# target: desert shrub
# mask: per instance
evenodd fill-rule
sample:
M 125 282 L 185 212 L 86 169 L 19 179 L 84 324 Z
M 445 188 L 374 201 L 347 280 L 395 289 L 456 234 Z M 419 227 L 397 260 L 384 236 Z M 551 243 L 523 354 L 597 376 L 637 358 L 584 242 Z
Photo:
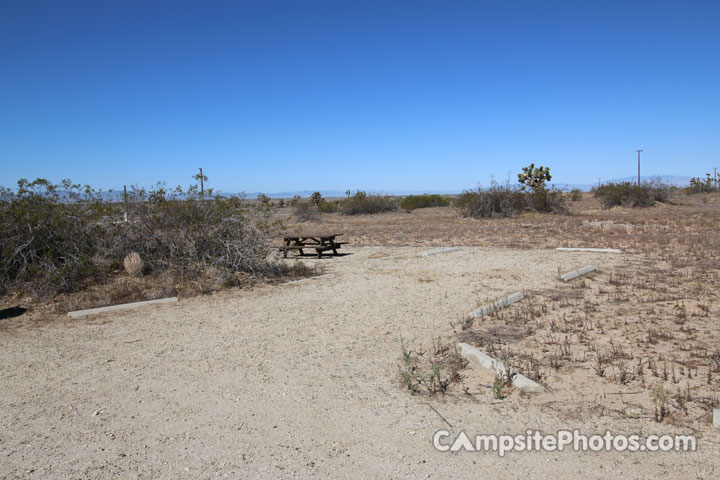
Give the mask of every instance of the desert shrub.
M 293 215 L 296 221 L 300 222 L 304 222 L 314 220 L 319 217 L 318 208 L 308 201 L 299 201 L 296 205 L 293 211 Z
M 100 274 L 94 258 L 101 242 L 102 230 L 98 220 L 107 212 L 107 206 L 103 205 L 90 187 L 77 185 L 65 180 L 58 186 L 41 178 L 31 182 L 21 178 L 16 192 L 3 190 L 0 208 L 0 289 L 15 285 L 28 289 L 37 295 L 46 295 L 56 291 L 67 292 L 75 290 L 82 281 Z
M 526 193 L 525 192 L 528 209 L 546 213 L 567 213 L 567 207 L 565 203 L 565 198 L 561 190 L 554 188 L 539 187 L 530 192 Z
M 368 194 L 363 191 L 358 191 L 353 195 L 348 195 L 348 197 L 340 201 L 339 209 L 342 214 L 347 215 L 372 214 L 397 210 L 398 206 L 397 201 L 393 198 L 387 195 L 375 194 Z
M 595 197 L 599 199 L 603 208 L 611 208 L 615 206 L 644 207 L 648 207 L 652 206 L 657 202 L 664 202 L 668 200 L 671 190 L 670 186 L 659 181 L 655 180 L 638 185 L 631 182 L 607 183 L 593 188 L 593 193 Z
M 513 216 L 524 210 L 526 205 L 526 194 L 518 189 L 507 184 L 502 185 L 494 181 L 489 188 L 479 188 L 474 191 L 465 191 L 461 193 L 456 203 L 463 216 L 480 218 L 499 217 L 506 217 Z
M 489 188 L 480 188 L 474 191 L 466 191 L 461 194 L 455 204 L 463 216 L 479 218 L 506 217 L 514 216 L 524 211 L 537 211 L 551 213 L 567 213 L 562 192 L 556 189 L 537 188 L 533 191 L 524 191 L 507 183 L 502 185 L 494 181 Z
M 263 201 L 253 209 L 247 208 L 240 198 L 214 196 L 206 190 L 204 202 L 199 198 L 196 187 L 183 191 L 180 187 L 170 192 L 166 191 L 163 185 L 159 184 L 147 193 L 144 189 L 133 188 L 129 211 L 131 221 L 114 224 L 110 231 L 111 242 L 106 246 L 112 255 L 136 250 L 150 268 L 161 270 L 175 268 L 192 273 L 198 273 L 209 267 L 236 272 L 244 272 L 263 275 L 268 269 L 267 258 L 269 251 L 267 239 L 273 228 L 267 220 L 271 211 Z
M 339 201 L 333 201 L 323 200 L 318 206 L 318 211 L 325 213 L 333 213 L 339 210 Z
M 574 188 L 576 189 L 572 189 L 569 193 L 570 198 L 572 202 L 578 201 L 582 199 L 582 192 L 580 189 Z
M 209 188 L 201 198 L 196 185 L 184 191 L 179 187 L 169 193 L 161 183 L 149 191 L 134 187 L 123 207 L 101 201 L 99 194 L 90 188 L 72 184 L 69 180 L 57 186 L 40 179 L 32 182 L 20 179 L 16 193 L 3 188 L 0 195 L 0 289 L 14 288 L 41 295 L 80 290 L 91 282 L 122 271 L 124 258 L 132 252 L 137 252 L 147 270 L 154 273 L 171 270 L 199 276 L 210 270 L 229 275 L 244 273 L 260 276 L 295 275 L 298 268 L 269 259 L 268 237 L 276 232 L 278 226 L 269 220 L 273 209 L 266 205 L 248 208 L 241 198 L 215 196 Z M 122 221 L 124 210 L 128 215 L 128 221 Z
M 425 194 L 421 195 L 410 195 L 401 199 L 400 204 L 401 209 L 412 210 L 420 208 L 437 207 L 444 207 L 450 204 L 448 200 L 441 196 L 436 194 Z

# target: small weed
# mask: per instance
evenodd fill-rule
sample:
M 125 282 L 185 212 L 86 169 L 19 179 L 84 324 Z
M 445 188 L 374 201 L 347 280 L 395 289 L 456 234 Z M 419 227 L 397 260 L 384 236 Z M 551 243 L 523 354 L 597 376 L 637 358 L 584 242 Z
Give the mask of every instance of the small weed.
M 651 393 L 655 407 L 655 420 L 659 423 L 663 421 L 668 412 L 667 404 L 668 404 L 670 393 L 664 388 L 662 384 L 658 383 L 653 386 Z
M 506 398 L 508 394 L 507 392 L 512 386 L 513 380 L 517 374 L 510 365 L 506 365 L 506 368 L 504 372 L 497 370 L 495 379 L 493 383 L 493 394 L 496 399 L 502 399 Z

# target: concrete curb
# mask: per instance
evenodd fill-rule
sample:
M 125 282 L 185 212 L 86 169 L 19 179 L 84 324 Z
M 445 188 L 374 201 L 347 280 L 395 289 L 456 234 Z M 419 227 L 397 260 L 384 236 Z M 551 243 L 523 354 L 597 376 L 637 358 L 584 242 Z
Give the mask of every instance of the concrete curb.
M 435 249 L 437 250 L 428 251 L 423 253 L 422 256 L 427 256 L 451 252 L 458 251 L 461 249 L 458 247 L 447 247 L 449 248 Z
M 318 276 L 305 278 L 288 282 L 287 282 L 280 284 L 281 286 L 302 283 L 310 281 L 319 279 L 326 278 L 334 277 L 336 275 L 333 273 L 328 273 L 330 274 L 326 274 Z
M 504 363 L 489 356 L 477 349 L 465 343 L 456 343 L 455 347 L 458 353 L 471 363 L 491 371 L 496 374 L 507 375 L 507 370 Z M 544 392 L 545 388 L 541 385 L 520 374 L 516 374 L 512 382 L 513 386 L 523 391 L 537 393 Z
M 568 281 L 596 270 L 596 266 L 592 265 L 588 265 L 564 274 L 559 277 L 566 282 Z
M 145 301 L 102 307 L 90 309 L 68 312 L 68 317 L 81 317 L 104 312 L 120 310 L 131 309 L 151 304 L 172 303 L 179 302 L 176 297 Z
M 498 300 L 490 304 L 484 306 L 470 313 L 469 316 L 473 318 L 479 318 L 500 309 L 524 299 L 524 295 L 520 290 L 508 296 Z
M 585 252 L 608 253 L 615 253 L 619 254 L 623 251 L 619 249 L 607 248 L 586 248 L 576 247 L 578 248 L 572 247 L 559 247 L 554 250 L 559 251 L 574 251 Z

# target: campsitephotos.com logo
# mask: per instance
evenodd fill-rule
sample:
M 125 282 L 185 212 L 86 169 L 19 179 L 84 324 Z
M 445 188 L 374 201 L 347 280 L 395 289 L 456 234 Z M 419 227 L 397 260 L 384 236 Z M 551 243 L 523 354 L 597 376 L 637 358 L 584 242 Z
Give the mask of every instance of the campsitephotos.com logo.
M 697 438 L 692 435 L 648 435 L 644 437 L 635 434 L 627 435 L 620 434 L 616 435 L 607 430 L 604 434 L 584 435 L 578 430 L 560 430 L 552 434 L 544 434 L 540 431 L 528 430 L 523 434 L 516 435 L 500 434 L 502 435 L 486 434 L 471 436 L 462 431 L 453 436 L 448 430 L 438 430 L 433 436 L 433 446 L 440 452 L 496 452 L 502 457 L 508 452 L 529 452 L 534 451 L 551 452 L 569 450 L 581 452 L 600 452 L 604 451 L 627 452 L 650 452 L 693 451 L 697 450 Z

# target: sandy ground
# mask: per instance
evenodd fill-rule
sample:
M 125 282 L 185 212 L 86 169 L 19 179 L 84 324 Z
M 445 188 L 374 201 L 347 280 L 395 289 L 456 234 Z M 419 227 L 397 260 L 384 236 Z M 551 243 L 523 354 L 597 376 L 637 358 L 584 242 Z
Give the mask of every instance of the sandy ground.
M 422 258 L 420 247 L 349 247 L 349 255 L 307 262 L 321 265 L 336 276 L 292 285 L 228 291 L 163 305 L 69 321 L 55 319 L 35 328 L 4 328 L 0 336 L 0 476 L 6 478 L 291 478 L 481 478 L 627 477 L 718 478 L 718 435 L 711 429 L 702 433 L 697 453 L 540 452 L 510 453 L 501 459 L 496 453 L 438 452 L 432 446 L 433 432 L 443 428 L 475 434 L 522 434 L 530 428 L 547 432 L 576 428 L 585 433 L 688 433 L 676 426 L 601 417 L 567 419 L 517 394 L 498 404 L 491 394 L 412 396 L 399 385 L 397 367 L 401 360 L 399 336 L 410 345 L 429 345 L 433 336 L 451 336 L 453 324 L 481 305 L 518 289 L 541 289 L 557 282 L 557 272 L 592 263 L 605 270 L 624 265 L 629 259 L 622 255 L 465 247 L 459 252 Z M 448 426 L 431 405 L 453 426 Z

